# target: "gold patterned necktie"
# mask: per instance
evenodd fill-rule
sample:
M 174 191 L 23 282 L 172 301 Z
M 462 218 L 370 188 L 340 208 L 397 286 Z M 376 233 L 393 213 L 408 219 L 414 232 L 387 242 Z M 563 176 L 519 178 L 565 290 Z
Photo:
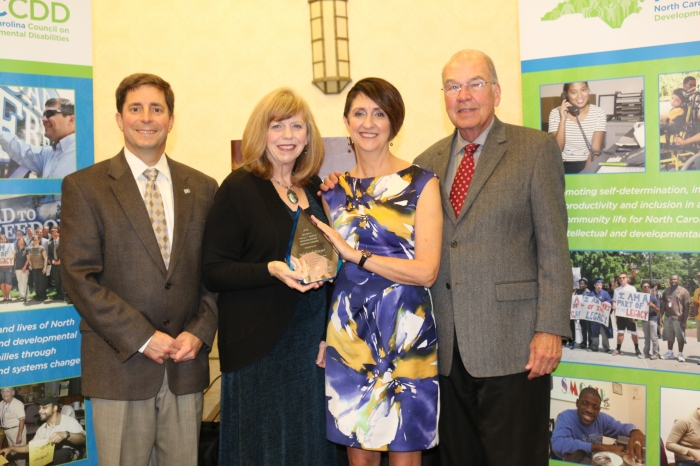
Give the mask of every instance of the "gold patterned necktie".
M 159 247 L 161 253 L 167 270 L 170 258 L 170 250 L 167 223 L 165 215 L 165 210 L 161 194 L 156 183 L 156 179 L 159 173 L 157 169 L 153 168 L 148 168 L 143 173 L 147 180 L 144 200 Z

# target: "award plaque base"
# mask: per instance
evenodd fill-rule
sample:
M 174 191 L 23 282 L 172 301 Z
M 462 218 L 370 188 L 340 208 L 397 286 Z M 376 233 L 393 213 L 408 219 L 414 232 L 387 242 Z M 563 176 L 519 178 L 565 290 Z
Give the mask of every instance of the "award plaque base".
M 338 253 L 322 232 L 313 222 L 308 214 L 298 207 L 294 220 L 286 261 L 290 268 L 294 269 L 291 259 L 293 257 L 299 260 L 303 265 L 305 276 L 301 283 L 307 284 L 335 279 L 342 263 Z

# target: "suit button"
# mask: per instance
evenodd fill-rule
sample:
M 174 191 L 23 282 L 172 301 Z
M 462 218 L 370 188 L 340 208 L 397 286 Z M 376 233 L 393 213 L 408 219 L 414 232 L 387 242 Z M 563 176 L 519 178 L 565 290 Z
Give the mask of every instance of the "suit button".
M 164 322 L 163 320 L 163 324 L 164 326 L 168 326 L 170 325 L 170 321 L 169 320 L 165 320 Z
M 168 282 L 167 284 L 166 282 L 165 289 L 168 290 L 172 288 L 172 284 Z
M 455 240 L 451 241 L 450 245 L 452 248 L 456 248 L 457 246 L 457 241 L 453 241 Z
M 448 281 L 448 283 L 446 283 L 446 287 L 449 291 L 451 289 L 451 285 Z

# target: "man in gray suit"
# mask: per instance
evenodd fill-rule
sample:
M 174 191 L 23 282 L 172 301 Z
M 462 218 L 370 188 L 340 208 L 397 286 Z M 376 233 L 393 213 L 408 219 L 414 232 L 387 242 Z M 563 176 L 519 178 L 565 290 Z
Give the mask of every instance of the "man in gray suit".
M 442 71 L 447 114 L 457 130 L 419 155 L 415 163 L 436 173 L 440 179 L 444 212 L 443 248 L 439 276 L 432 289 L 439 337 L 439 365 L 441 398 L 440 453 L 442 465 L 546 465 L 548 461 L 548 437 L 550 374 L 561 358 L 561 337 L 569 334 L 570 287 L 573 280 L 567 241 L 567 216 L 564 198 L 564 174 L 560 151 L 554 138 L 542 132 L 502 123 L 493 114 L 502 94 L 492 60 L 480 51 L 466 50 L 453 56 Z
M 117 123 L 124 135 L 125 148 L 115 157 L 65 177 L 62 188 L 62 269 L 65 288 L 82 317 L 82 393 L 91 398 L 99 465 L 195 465 L 202 408 L 202 392 L 209 382 L 208 352 L 212 345 L 217 325 L 216 299 L 200 285 L 202 235 L 205 222 L 217 185 L 213 179 L 166 156 L 164 152 L 167 138 L 174 121 L 174 95 L 168 83 L 155 75 L 137 74 L 124 78 L 117 90 Z

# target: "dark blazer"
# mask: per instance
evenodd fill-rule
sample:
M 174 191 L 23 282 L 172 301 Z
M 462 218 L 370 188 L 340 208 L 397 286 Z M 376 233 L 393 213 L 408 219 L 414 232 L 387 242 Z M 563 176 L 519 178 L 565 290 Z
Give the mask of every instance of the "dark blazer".
M 81 317 L 82 347 L 82 386 L 84 395 L 117 400 L 135 400 L 151 398 L 157 394 L 167 369 L 169 389 L 178 396 L 203 390 L 209 383 L 208 349 L 213 344 L 217 318 L 215 297 L 201 288 L 201 248 L 204 224 L 218 184 L 211 178 L 168 157 L 168 163 L 172 175 L 175 219 L 170 265 L 166 271 L 145 205 L 131 171 L 122 152 L 115 157 L 74 173 L 64 178 L 62 186 L 62 267 L 64 286 Z M 205 345 L 194 360 L 178 363 L 168 360 L 161 366 L 138 351 L 157 329 L 174 337 L 187 330 L 202 340 Z
M 286 206 L 269 180 L 262 179 L 241 168 L 229 175 L 223 182 L 215 197 L 205 229 L 203 252 L 203 282 L 208 289 L 218 293 L 219 321 L 218 345 L 222 372 L 235 371 L 264 357 L 283 336 L 290 324 L 300 293 L 288 287 L 268 272 L 268 263 L 275 260 L 285 261 L 293 222 Z M 315 176 L 307 189 L 320 205 L 320 199 L 316 195 L 321 180 Z M 319 327 L 319 335 L 324 331 Z
M 505 124 L 495 119 L 481 153 L 475 173 L 459 217 L 455 218 L 448 194 L 441 180 L 441 192 L 444 214 L 443 245 L 440 272 L 432 288 L 439 340 L 439 366 L 441 375 L 449 375 L 452 362 L 453 338 L 456 332 L 461 357 L 467 371 L 474 377 L 493 377 L 524 372 L 529 355 L 529 345 L 536 331 L 567 336 L 569 332 L 570 291 L 573 282 L 567 238 L 567 215 L 564 197 L 564 176 L 561 152 L 552 136 L 536 130 Z M 454 133 L 431 147 L 416 159 L 415 163 L 436 173 L 442 181 L 446 175 Z
M 58 258 L 59 261 L 61 257 L 61 256 L 60 252 L 62 248 L 60 245 L 56 248 L 55 243 L 52 238 L 52 240 L 48 242 L 48 248 L 47 253 L 49 264 L 52 264 L 54 260 L 54 250 L 55 248 L 56 255 Z

